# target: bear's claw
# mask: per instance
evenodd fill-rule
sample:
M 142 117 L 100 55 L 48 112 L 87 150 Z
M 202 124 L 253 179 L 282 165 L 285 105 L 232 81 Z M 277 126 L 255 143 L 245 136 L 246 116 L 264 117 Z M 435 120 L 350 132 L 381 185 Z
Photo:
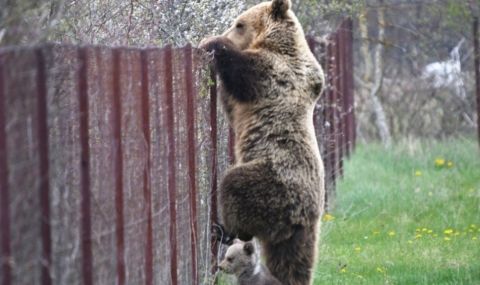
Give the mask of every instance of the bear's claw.
M 225 230 L 224 226 L 220 224 L 214 223 L 212 226 L 212 236 L 215 240 L 227 245 L 232 245 L 234 241 L 235 237 L 235 236 L 229 233 Z

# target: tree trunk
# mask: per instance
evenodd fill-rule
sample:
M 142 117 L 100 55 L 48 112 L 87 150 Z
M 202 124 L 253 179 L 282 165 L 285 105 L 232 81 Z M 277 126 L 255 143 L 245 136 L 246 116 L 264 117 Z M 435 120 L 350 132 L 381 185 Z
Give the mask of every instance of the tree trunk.
M 370 53 L 369 36 L 368 31 L 367 12 L 365 8 L 360 14 L 359 19 L 359 28 L 362 40 L 362 44 L 360 49 L 365 65 L 365 69 L 362 80 L 368 88 L 364 91 L 369 99 L 372 112 L 375 116 L 375 125 L 383 144 L 388 147 L 391 143 L 391 136 L 389 127 L 384 109 L 379 97 L 383 82 L 383 45 L 385 37 L 385 9 L 383 6 L 378 9 L 378 22 L 379 26 L 378 37 L 374 57 L 375 55 L 375 61 L 373 65 L 372 61 L 372 57 Z M 384 4 L 382 0 L 379 0 L 380 4 Z
M 383 6 L 378 8 L 378 23 L 379 27 L 378 34 L 378 40 L 375 52 L 375 76 L 374 84 L 370 92 L 370 99 L 372 104 L 372 108 L 375 115 L 375 120 L 377 129 L 378 129 L 380 138 L 383 144 L 387 147 L 391 145 L 391 136 L 385 112 L 380 100 L 379 95 L 381 91 L 383 83 L 383 46 L 385 38 L 385 9 Z M 383 0 L 379 0 L 380 4 L 383 4 Z

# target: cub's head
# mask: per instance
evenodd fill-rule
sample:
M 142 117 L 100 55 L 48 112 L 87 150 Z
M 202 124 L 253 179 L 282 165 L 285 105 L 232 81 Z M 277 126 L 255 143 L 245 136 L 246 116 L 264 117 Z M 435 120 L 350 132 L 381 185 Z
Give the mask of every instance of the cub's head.
M 219 269 L 223 271 L 228 274 L 234 274 L 238 276 L 247 269 L 255 267 L 256 261 L 255 249 L 252 242 L 243 242 L 239 240 L 235 240 L 233 244 L 228 248 L 224 259 L 219 265 Z
M 253 48 L 260 48 L 269 49 L 275 51 L 279 51 L 279 49 L 292 48 L 299 42 L 304 42 L 304 34 L 302 28 L 292 10 L 291 9 L 291 0 L 273 0 L 268 2 L 264 2 L 249 9 L 236 18 L 230 28 L 221 35 L 232 41 L 235 46 L 242 50 Z

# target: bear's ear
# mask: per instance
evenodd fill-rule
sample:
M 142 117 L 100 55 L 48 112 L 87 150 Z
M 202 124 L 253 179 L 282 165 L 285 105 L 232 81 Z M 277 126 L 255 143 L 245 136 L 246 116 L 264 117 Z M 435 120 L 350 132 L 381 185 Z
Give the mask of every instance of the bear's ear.
M 286 15 L 287 11 L 291 8 L 291 0 L 272 0 L 272 14 L 275 19 L 282 18 Z
M 252 255 L 254 252 L 255 251 L 253 243 L 249 242 L 246 242 L 244 245 L 243 249 L 246 254 L 248 255 Z

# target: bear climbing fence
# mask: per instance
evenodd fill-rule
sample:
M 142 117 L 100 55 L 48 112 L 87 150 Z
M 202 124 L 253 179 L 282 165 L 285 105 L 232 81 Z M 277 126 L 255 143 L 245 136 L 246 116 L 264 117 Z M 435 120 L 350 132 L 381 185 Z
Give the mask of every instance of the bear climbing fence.
M 210 226 L 217 218 L 216 190 L 221 175 L 233 159 L 232 133 L 217 103 L 216 77 L 205 67 L 199 52 L 189 46 L 183 48 L 141 49 L 97 47 L 89 46 L 45 45 L 38 47 L 0 49 L 0 284 L 203 284 L 211 282 L 217 247 L 210 239 Z M 318 104 L 314 120 L 325 165 L 329 198 L 333 193 L 335 180 L 340 173 L 343 156 L 350 153 L 355 143 L 353 105 L 352 42 L 351 21 L 345 21 L 324 43 L 309 38 L 309 43 L 326 70 L 328 85 Z

